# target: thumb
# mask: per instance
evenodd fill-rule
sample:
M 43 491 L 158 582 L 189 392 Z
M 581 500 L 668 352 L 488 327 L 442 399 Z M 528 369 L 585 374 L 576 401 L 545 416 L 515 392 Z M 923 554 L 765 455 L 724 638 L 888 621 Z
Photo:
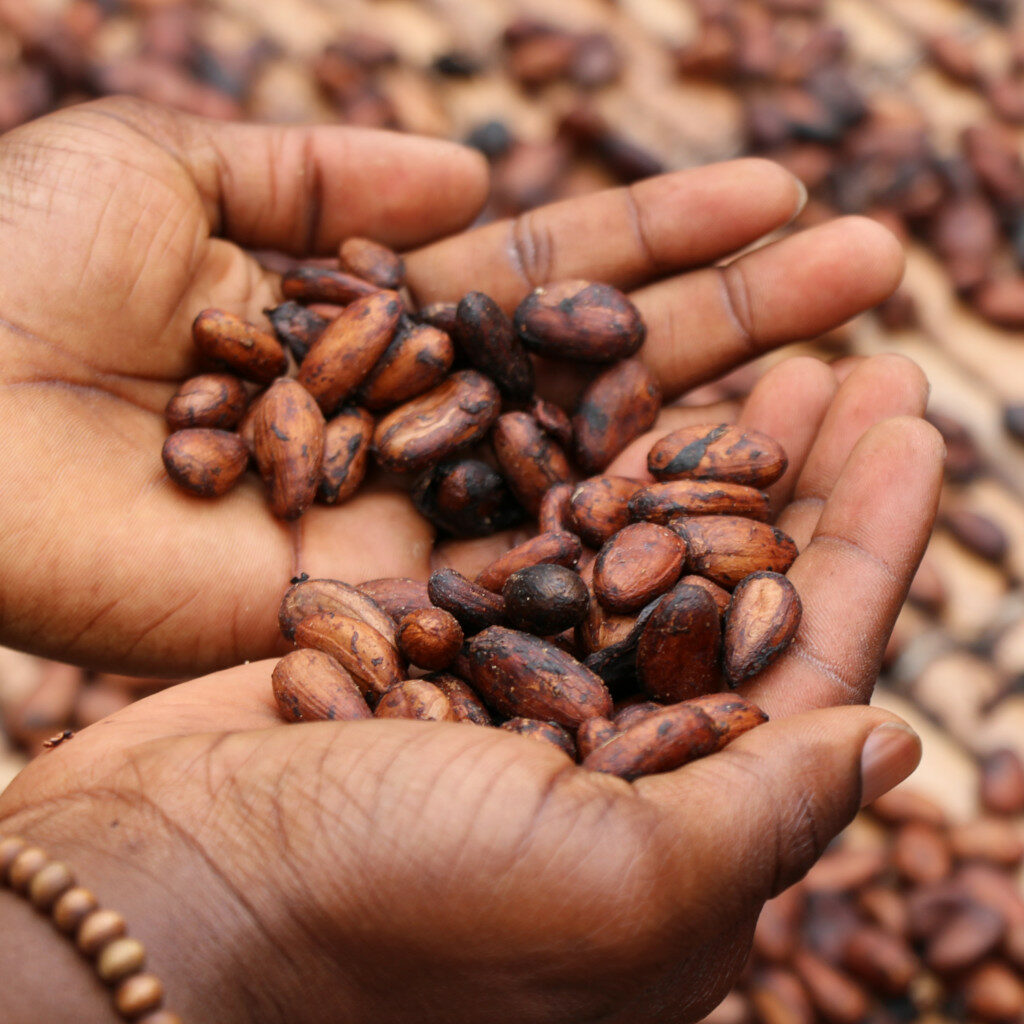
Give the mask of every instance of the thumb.
M 852 706 L 817 710 L 768 723 L 750 731 L 721 752 L 672 772 L 635 782 L 645 798 L 659 805 L 665 827 L 674 831 L 673 846 L 679 853 L 679 896 L 685 901 L 715 899 L 715 914 L 728 917 L 758 912 L 762 903 L 802 877 L 860 808 L 901 782 L 915 769 L 920 757 L 920 740 L 910 727 L 888 712 L 868 707 Z

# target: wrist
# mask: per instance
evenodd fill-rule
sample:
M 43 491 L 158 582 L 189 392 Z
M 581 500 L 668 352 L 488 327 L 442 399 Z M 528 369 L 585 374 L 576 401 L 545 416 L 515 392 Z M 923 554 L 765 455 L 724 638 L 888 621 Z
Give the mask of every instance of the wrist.
M 198 911 L 194 900 L 204 884 L 177 849 L 173 870 L 163 833 L 92 797 L 75 797 L 61 801 L 59 809 L 36 807 L 5 816 L 0 803 L 0 837 L 19 836 L 45 851 L 50 861 L 63 861 L 74 875 L 75 884 L 92 892 L 100 908 L 118 912 L 126 921 L 128 936 L 141 942 L 147 957 L 142 971 L 159 979 L 164 991 L 163 1006 L 176 1012 L 188 1024 L 214 1019 L 221 1021 L 244 1020 L 227 1001 L 231 986 L 224 986 L 224 964 L 217 958 L 222 949 L 217 926 L 227 919 L 222 907 Z M 0 925 L 6 940 L 0 944 L 0 991 L 14 993 L 9 1019 L 11 1024 L 68 1021 L 126 1024 L 114 1005 L 115 985 L 108 986 L 97 976 L 98 960 L 78 951 L 75 934 L 61 934 L 51 914 L 36 909 L 27 896 L 0 885 Z

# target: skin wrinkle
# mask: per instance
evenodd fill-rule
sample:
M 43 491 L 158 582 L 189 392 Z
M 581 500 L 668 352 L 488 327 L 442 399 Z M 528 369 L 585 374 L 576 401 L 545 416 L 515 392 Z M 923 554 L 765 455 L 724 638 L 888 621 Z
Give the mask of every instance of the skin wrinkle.
M 885 575 L 891 584 L 898 590 L 903 589 L 905 585 L 901 580 L 901 575 L 888 564 L 885 560 L 858 541 L 851 538 L 829 533 L 815 533 L 811 541 L 811 546 L 820 543 L 827 545 L 832 544 L 852 551 L 866 560 Z
M 621 190 L 624 198 L 629 221 L 635 235 L 639 250 L 642 255 L 646 265 L 640 269 L 641 275 L 645 277 L 659 274 L 667 269 L 664 263 L 658 258 L 650 241 L 650 236 L 645 224 L 642 207 L 636 196 L 634 185 L 628 185 Z
M 539 226 L 536 218 L 529 211 L 509 220 L 509 244 L 508 251 L 509 261 L 515 271 L 523 280 L 529 292 L 547 281 L 552 273 L 553 258 L 553 239 L 550 230 L 541 219 Z
M 863 686 L 845 676 L 836 665 L 827 659 L 809 649 L 806 639 L 798 634 L 786 652 L 785 657 L 795 657 L 805 662 L 816 672 L 843 690 L 849 697 L 846 703 L 853 704 L 864 703 Z
M 324 186 L 320 162 L 316 158 L 316 150 L 315 137 L 310 131 L 304 135 L 301 151 L 301 171 L 306 191 L 304 206 L 306 210 L 306 224 L 304 236 L 304 251 L 312 253 L 321 251 L 317 244 L 323 210 Z
M 738 338 L 750 354 L 760 354 L 760 348 L 753 322 L 749 291 L 744 274 L 743 263 L 738 262 L 724 266 L 713 268 L 720 280 L 724 308 L 729 318 L 737 328 Z

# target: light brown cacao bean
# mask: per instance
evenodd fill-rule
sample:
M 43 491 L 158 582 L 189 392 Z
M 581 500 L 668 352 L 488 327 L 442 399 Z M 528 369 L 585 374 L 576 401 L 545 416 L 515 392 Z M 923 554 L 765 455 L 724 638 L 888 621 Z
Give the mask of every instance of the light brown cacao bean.
M 277 663 L 272 674 L 273 690 L 281 715 L 288 721 L 351 720 L 371 718 L 371 712 L 359 689 L 347 671 L 331 656 L 319 650 L 303 649 L 290 652 Z

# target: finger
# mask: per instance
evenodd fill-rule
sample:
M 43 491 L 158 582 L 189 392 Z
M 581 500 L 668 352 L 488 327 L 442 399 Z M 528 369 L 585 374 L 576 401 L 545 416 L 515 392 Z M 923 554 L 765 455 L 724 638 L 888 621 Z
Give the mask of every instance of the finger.
M 155 140 L 179 159 L 196 185 L 213 232 L 249 248 L 269 248 L 299 255 L 333 252 L 344 237 L 361 234 L 399 248 L 420 244 L 461 228 L 475 216 L 487 196 L 487 165 L 478 152 L 449 142 L 390 132 L 339 126 L 273 126 L 214 121 L 174 112 L 135 100 L 120 98 L 90 104 L 81 112 L 116 118 Z
M 572 278 L 594 279 L 627 289 L 669 273 L 722 258 L 789 222 L 803 206 L 806 195 L 797 179 L 778 165 L 759 159 L 745 159 L 651 178 L 634 185 L 553 204 L 438 243 L 407 256 L 408 281 L 421 302 L 456 300 L 470 288 L 484 291 L 510 311 L 531 288 L 549 281 Z
M 808 357 L 796 357 L 785 361 L 768 370 L 751 392 L 738 421 L 740 427 L 759 431 L 779 441 L 788 456 L 787 468 L 782 478 L 768 489 L 774 511 L 783 508 L 789 501 L 822 422 L 838 389 L 837 381 L 829 366 L 819 360 Z
M 667 396 L 677 394 L 781 344 L 819 335 L 882 300 L 895 289 L 903 272 L 903 253 L 893 235 L 867 218 L 847 217 L 795 234 L 739 258 L 725 267 L 707 268 L 645 287 L 631 295 L 647 324 L 647 340 L 640 355 L 658 377 Z
M 633 788 L 663 811 L 664 828 L 673 838 L 679 856 L 674 872 L 681 884 L 664 888 L 680 902 L 679 912 L 700 921 L 702 911 L 716 920 L 738 920 L 758 911 L 761 903 L 801 878 L 861 806 L 897 785 L 915 768 L 920 756 L 920 741 L 914 732 L 892 714 L 875 708 L 830 708 L 766 724 L 743 735 L 723 751 L 672 772 L 638 780 Z
M 777 525 L 792 537 L 801 550 L 810 538 L 822 509 L 855 444 L 872 425 L 896 416 L 919 416 L 923 414 L 928 396 L 928 381 L 916 364 L 899 355 L 889 354 L 870 359 L 856 366 L 837 391 L 795 487 L 792 503 L 781 514 Z
M 920 418 L 902 417 L 873 426 L 855 447 L 825 506 L 811 540 L 787 573 L 801 597 L 804 611 L 796 639 L 784 655 L 740 692 L 775 716 L 791 714 L 811 708 L 868 701 L 878 673 L 884 648 L 930 535 L 942 482 L 944 446 L 938 431 Z

